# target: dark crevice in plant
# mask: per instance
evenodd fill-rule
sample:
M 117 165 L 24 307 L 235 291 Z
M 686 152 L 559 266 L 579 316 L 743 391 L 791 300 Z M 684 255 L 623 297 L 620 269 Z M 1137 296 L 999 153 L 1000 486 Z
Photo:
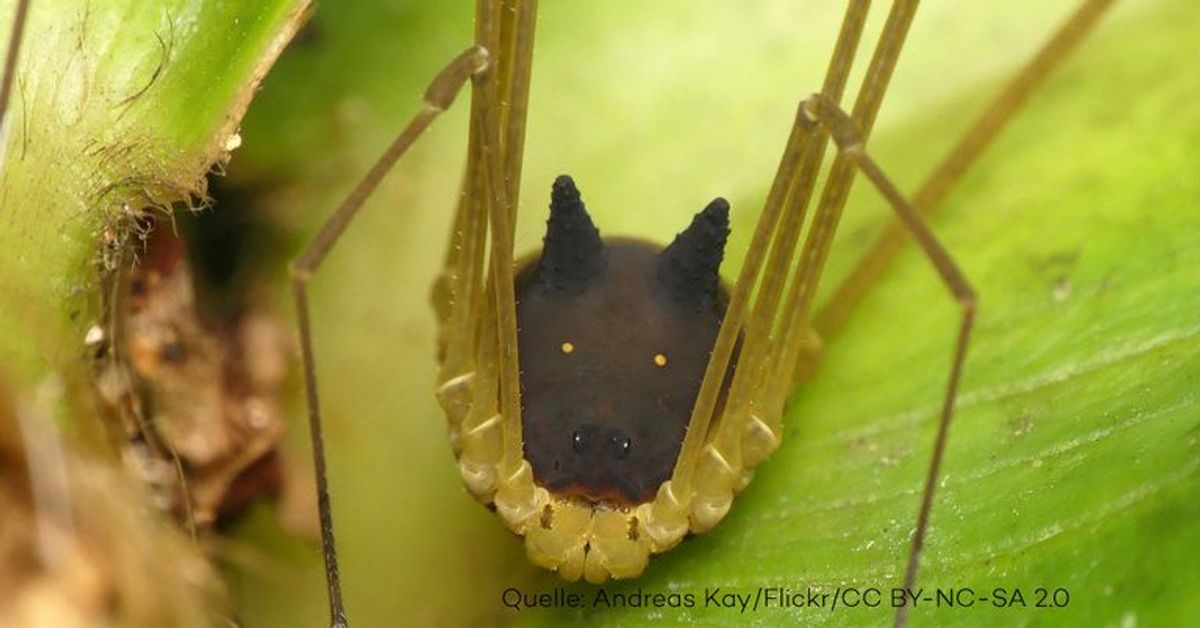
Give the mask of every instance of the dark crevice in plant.
M 97 387 L 107 409 L 114 438 L 139 477 L 152 488 L 159 506 L 175 515 L 189 530 L 205 530 L 222 524 L 259 499 L 278 496 L 283 475 L 277 449 L 284 433 L 283 397 L 287 386 L 291 352 L 285 324 L 281 320 L 272 280 L 279 276 L 286 239 L 267 215 L 256 209 L 263 187 L 252 184 L 230 185 L 227 179 L 214 176 L 209 179 L 209 196 L 199 209 L 179 203 L 168 212 L 148 211 L 139 214 L 128 231 L 135 237 L 117 238 L 113 255 L 118 261 L 104 280 L 105 319 L 88 338 L 95 345 Z

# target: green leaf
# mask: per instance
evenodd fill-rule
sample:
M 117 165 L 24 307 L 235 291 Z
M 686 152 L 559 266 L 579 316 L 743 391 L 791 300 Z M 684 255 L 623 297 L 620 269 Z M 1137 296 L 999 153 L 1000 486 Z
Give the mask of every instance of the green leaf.
M 996 609 L 990 600 L 962 610 L 919 605 L 912 619 L 923 624 L 1176 624 L 1200 615 L 1197 488 L 1200 274 L 1196 163 L 1200 119 L 1189 113 L 1200 86 L 1186 67 L 1200 23 L 1190 0 L 1123 2 L 972 171 L 933 224 L 980 293 L 980 311 L 918 587 L 1021 590 L 1027 608 Z M 696 609 L 592 608 L 596 586 L 568 585 L 587 599 L 586 610 L 512 611 L 501 605 L 502 590 L 551 591 L 561 583 L 524 562 L 522 546 L 462 490 L 434 398 L 433 319 L 427 296 L 441 259 L 465 146 L 465 108 L 461 102 L 420 141 L 372 201 L 313 282 L 312 295 L 339 544 L 351 618 L 365 625 L 511 622 L 556 625 L 580 619 L 627 626 L 653 622 L 883 624 L 891 608 L 774 608 L 750 613 L 702 607 L 705 586 L 752 595 L 759 587 L 882 588 L 885 605 L 900 580 L 949 364 L 957 309 L 927 262 L 911 250 L 882 279 L 841 337 L 831 340 L 819 377 L 800 388 L 787 413 L 785 441 L 718 528 L 653 561 L 644 578 L 603 588 L 605 592 L 697 593 Z M 739 261 L 799 98 L 818 86 L 841 9 L 824 4 L 547 3 L 541 8 L 518 241 L 521 253 L 537 245 L 553 175 L 573 174 L 602 230 L 666 240 L 715 194 L 731 198 L 736 218 L 727 276 Z M 273 204 L 305 231 L 312 231 L 416 108 L 425 81 L 472 37 L 467 7 L 327 5 L 318 12 L 312 42 L 283 60 L 252 111 L 231 179 L 284 181 Z M 869 149 L 905 189 L 912 189 L 1004 80 L 1073 7 L 1029 1 L 922 7 Z M 242 606 L 251 625 L 320 624 L 325 612 L 318 558 L 309 545 L 270 548 L 274 577 L 240 574 Z M 855 259 L 887 211 L 874 190 L 859 182 L 824 284 L 827 290 Z M 1038 587 L 1070 591 L 1066 609 L 1035 608 Z M 273 535 L 266 515 L 247 525 L 248 541 Z
M 84 330 L 97 314 L 102 243 L 126 237 L 132 213 L 204 194 L 203 176 L 235 144 L 230 142 L 259 81 L 298 26 L 306 0 L 233 3 L 175 0 L 147 5 L 136 2 L 71 2 L 64 0 L 32 0 L 4 143 L 0 145 L 0 244 L 5 252 L 0 284 L 0 363 L 17 382 L 34 382 L 52 372 L 81 368 Z M 16 3 L 6 0 L 0 6 L 5 43 Z
M 205 173 L 220 165 L 237 142 L 236 129 L 262 76 L 300 25 L 307 0 L 274 0 L 246 3 L 170 0 L 165 2 L 32 0 L 5 128 L 0 130 L 0 441 L 0 526 L 4 531 L 2 620 L 7 625 L 205 626 L 228 622 L 227 596 L 199 547 L 152 505 L 145 490 L 127 476 L 101 426 L 85 329 L 101 320 L 101 279 L 118 263 L 111 253 L 133 240 L 135 216 L 203 197 Z M 7 51 L 16 1 L 0 0 L 0 40 Z

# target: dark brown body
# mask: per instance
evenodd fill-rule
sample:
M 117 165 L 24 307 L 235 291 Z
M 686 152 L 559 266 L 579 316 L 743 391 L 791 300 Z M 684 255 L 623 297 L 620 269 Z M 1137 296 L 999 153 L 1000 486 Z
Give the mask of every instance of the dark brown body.
M 561 177 L 556 183 L 544 254 L 519 270 L 516 287 L 525 458 L 531 463 L 537 482 L 554 493 L 619 504 L 647 502 L 672 472 L 727 301 L 716 273 L 727 233 L 727 205 L 719 198 L 665 249 L 633 238 L 600 240 L 569 178 Z

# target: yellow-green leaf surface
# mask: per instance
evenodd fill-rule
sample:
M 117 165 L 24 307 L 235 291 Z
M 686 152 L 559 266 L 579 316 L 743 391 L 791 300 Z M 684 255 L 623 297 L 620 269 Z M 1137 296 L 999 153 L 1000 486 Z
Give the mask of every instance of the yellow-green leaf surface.
M 173 0 L 168 2 L 32 0 L 4 141 L 0 143 L 0 314 L 0 367 L 20 382 L 34 382 L 51 373 L 81 365 L 83 330 L 97 314 L 99 261 L 103 239 L 119 239 L 127 217 L 152 205 L 162 206 L 203 192 L 203 175 L 226 152 L 255 87 L 296 28 L 306 0 L 276 0 L 250 3 Z M 6 48 L 16 1 L 0 1 L 0 28 Z
M 1193 61 L 1200 16 L 1193 0 L 1122 1 L 963 182 L 933 225 L 980 292 L 980 311 L 918 587 L 970 588 L 990 599 L 962 609 L 919 604 L 912 619 L 922 625 L 1180 625 L 1200 617 L 1197 378 L 1200 373 L 1200 210 L 1198 80 Z M 624 626 L 656 622 L 731 625 L 805 622 L 836 625 L 884 624 L 890 608 L 774 608 L 751 611 L 705 607 L 705 588 L 754 595 L 763 586 L 832 593 L 840 587 L 889 589 L 899 584 L 949 364 L 957 310 L 925 259 L 909 250 L 883 278 L 840 337 L 831 339 L 820 375 L 799 389 L 787 413 L 785 441 L 718 528 L 655 560 L 641 579 L 602 588 L 604 592 L 694 593 L 694 608 L 596 608 L 594 585 L 568 585 L 585 599 L 583 609 L 508 610 L 502 591 L 553 592 L 559 580 L 526 564 L 521 543 L 463 491 L 434 398 L 434 322 L 427 298 L 443 252 L 466 143 L 463 102 L 426 134 L 369 205 L 311 285 L 335 510 L 349 613 L 357 625 L 560 624 L 584 620 Z M 840 2 L 541 2 L 518 244 L 522 253 L 537 245 L 553 176 L 572 173 L 603 232 L 667 240 L 714 195 L 727 196 L 734 207 L 734 235 L 724 271 L 735 275 L 799 99 L 818 87 L 840 16 Z M 277 66 L 252 110 L 230 179 L 279 183 L 268 203 L 309 234 L 417 108 L 420 91 L 442 63 L 471 41 L 470 7 L 437 3 L 329 3 L 319 8 L 313 31 Z M 919 12 L 869 148 L 904 190 L 912 190 L 977 112 L 1076 4 L 1027 1 L 966 3 L 927 1 Z M 236 578 L 247 625 L 320 625 L 326 621 L 319 559 L 311 544 L 271 545 Z M 878 195 L 858 183 L 823 288 L 849 267 L 886 214 Z M 274 537 L 274 519 L 264 510 L 243 526 L 243 542 Z M 1039 587 L 1070 592 L 1066 608 L 1036 608 Z M 995 609 L 995 587 L 1022 591 L 1024 606 Z

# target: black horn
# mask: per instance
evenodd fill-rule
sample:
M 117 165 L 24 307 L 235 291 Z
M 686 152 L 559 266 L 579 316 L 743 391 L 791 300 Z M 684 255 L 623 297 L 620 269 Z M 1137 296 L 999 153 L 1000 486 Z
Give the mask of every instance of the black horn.
M 600 274 L 606 266 L 606 253 L 604 244 L 588 213 L 572 178 L 562 174 L 553 182 L 550 209 L 542 256 L 538 268 L 538 279 L 544 288 L 557 292 L 576 293 L 582 291 L 591 279 Z
M 719 270 L 729 232 L 729 204 L 724 198 L 715 198 L 706 208 L 696 215 L 687 229 L 677 235 L 673 242 L 660 253 L 658 275 L 664 286 L 679 303 L 686 305 L 697 305 L 707 302 L 715 303 L 718 297 L 719 281 Z

